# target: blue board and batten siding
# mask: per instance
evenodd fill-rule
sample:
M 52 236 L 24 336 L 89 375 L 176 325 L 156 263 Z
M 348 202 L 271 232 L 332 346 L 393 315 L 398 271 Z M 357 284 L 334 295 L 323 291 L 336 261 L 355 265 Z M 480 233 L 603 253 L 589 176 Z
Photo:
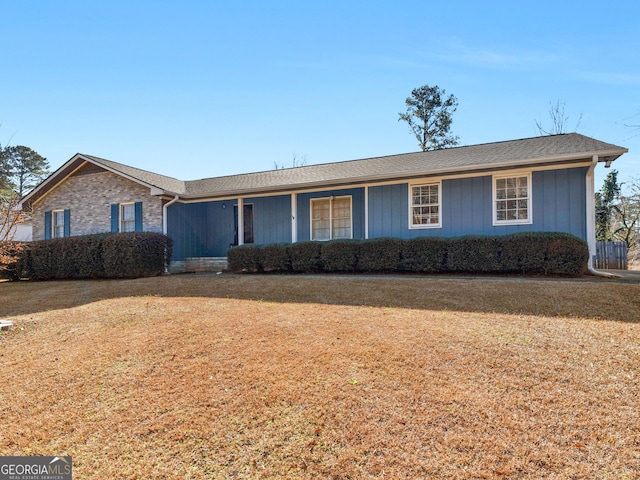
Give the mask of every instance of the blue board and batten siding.
M 167 220 L 168 235 L 174 240 L 172 260 L 179 261 L 189 257 L 223 257 L 227 255 L 228 250 L 236 241 L 236 222 L 235 215 L 236 200 L 225 200 L 193 203 L 176 203 L 168 207 Z M 280 196 L 245 198 L 244 205 L 253 205 L 253 227 L 255 244 L 263 244 L 285 242 L 291 242 L 291 198 L 288 194 Z
M 277 196 L 244 198 L 244 205 L 253 204 L 253 226 L 254 242 L 261 245 L 275 243 L 286 243 L 291 242 L 291 195 L 281 195 Z M 225 252 L 222 256 L 227 256 Z
M 493 180 L 492 175 L 442 180 L 441 228 L 409 228 L 409 183 L 403 183 L 368 187 L 369 238 L 384 237 L 410 238 L 420 236 L 433 236 L 452 237 L 472 234 L 487 235 L 499 235 L 524 231 L 557 231 L 570 233 L 586 240 L 586 187 L 585 178 L 588 167 L 532 172 L 531 188 L 532 204 L 532 224 L 493 226 Z M 229 248 L 235 241 L 235 227 L 234 208 L 236 200 L 184 203 L 175 203 L 168 208 L 168 232 L 174 241 L 174 260 L 182 260 L 186 257 L 225 257 Z M 291 195 L 244 198 L 244 205 L 253 205 L 253 228 L 254 242 L 261 245 L 291 241 L 292 218 Z M 311 199 L 335 196 L 350 196 L 352 200 L 352 217 L 353 239 L 365 239 L 365 187 L 297 193 L 297 241 L 309 241 L 311 233 Z
M 441 227 L 409 229 L 409 184 L 377 186 L 369 187 L 369 238 L 386 237 L 408 238 L 420 236 L 435 236 L 452 237 L 472 234 L 487 235 L 499 235 L 524 231 L 557 231 L 570 233 L 586 240 L 586 189 L 585 178 L 587 167 L 532 172 L 532 224 L 493 226 L 493 207 L 492 175 L 446 180 L 442 181 Z

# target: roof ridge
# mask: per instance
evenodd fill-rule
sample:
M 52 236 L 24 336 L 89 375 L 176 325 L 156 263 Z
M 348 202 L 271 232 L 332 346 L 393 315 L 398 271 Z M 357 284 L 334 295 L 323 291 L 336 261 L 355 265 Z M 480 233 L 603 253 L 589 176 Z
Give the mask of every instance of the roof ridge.
M 227 178 L 273 173 L 283 171 L 298 171 L 315 167 L 320 167 L 330 165 L 342 165 L 353 162 L 360 162 L 374 160 L 381 160 L 412 155 L 426 155 L 437 152 L 461 150 L 461 149 L 504 144 L 530 140 L 564 136 L 577 135 L 581 136 L 585 138 L 590 138 L 576 132 L 565 133 L 550 135 L 543 135 L 532 137 L 524 137 L 524 138 L 481 143 L 477 144 L 463 145 L 451 147 L 446 147 L 432 150 L 409 152 L 345 160 L 319 163 L 307 165 L 249 172 L 218 176 L 213 176 L 190 180 L 185 180 L 185 184 L 216 179 L 229 179 Z
M 105 162 L 109 164 L 114 164 L 131 169 L 150 174 L 167 178 L 168 179 L 184 182 L 185 181 L 180 179 L 148 170 L 143 169 L 126 164 L 98 157 L 91 155 L 79 153 L 77 155 L 97 161 L 98 163 Z

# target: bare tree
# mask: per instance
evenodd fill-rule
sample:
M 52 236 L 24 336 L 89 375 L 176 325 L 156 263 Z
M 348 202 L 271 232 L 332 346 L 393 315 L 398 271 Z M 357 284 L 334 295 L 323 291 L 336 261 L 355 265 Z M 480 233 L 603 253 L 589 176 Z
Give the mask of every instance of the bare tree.
M 19 210 L 18 208 L 19 197 L 14 193 L 10 194 L 0 193 L 0 274 L 10 266 L 20 254 L 23 248 L 20 243 L 13 242 L 18 226 L 26 221 L 27 217 L 26 212 Z
M 551 124 L 548 128 L 544 126 L 542 121 L 537 119 L 535 121 L 536 128 L 538 129 L 540 135 L 554 135 L 568 133 L 568 128 L 569 118 L 565 111 L 565 102 L 560 102 L 559 100 L 554 104 L 550 101 L 548 113 Z M 582 114 L 581 114 L 573 131 L 578 131 L 582 118 Z
M 276 162 L 274 162 L 274 170 L 289 168 L 293 168 L 306 166 L 308 162 L 307 154 L 298 157 L 294 150 L 291 166 L 287 166 L 284 164 L 279 164 Z
M 614 232 L 613 239 L 623 241 L 627 244 L 630 259 L 638 259 L 640 244 L 640 179 L 635 178 L 627 182 L 621 183 L 622 192 L 619 197 L 615 210 L 614 217 Z
M 640 116 L 640 112 L 639 112 L 627 118 L 623 124 L 625 128 L 629 129 L 631 136 L 630 138 L 633 137 L 640 135 L 640 124 L 634 123 L 628 123 L 626 122 L 634 118 Z

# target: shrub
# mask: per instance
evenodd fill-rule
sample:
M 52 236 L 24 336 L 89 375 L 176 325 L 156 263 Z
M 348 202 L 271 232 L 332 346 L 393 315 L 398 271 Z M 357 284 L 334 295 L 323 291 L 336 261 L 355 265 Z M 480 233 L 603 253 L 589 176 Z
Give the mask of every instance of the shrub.
M 136 232 L 138 233 L 96 234 L 37 241 L 24 244 L 24 250 L 16 267 L 16 278 L 24 277 L 34 280 L 76 279 L 91 278 L 115 278 L 147 276 L 162 274 L 169 262 L 172 249 L 172 240 L 165 235 L 149 232 Z
M 321 247 L 321 263 L 323 270 L 330 272 L 341 271 L 355 271 L 358 260 L 358 251 L 359 241 L 355 240 L 343 240 L 341 239 L 324 242 Z
M 582 240 L 577 237 L 567 234 L 554 234 L 549 239 L 547 250 L 545 274 L 570 275 L 583 275 L 587 269 L 589 254 L 588 245 Z
M 506 272 L 527 273 L 543 273 L 545 261 L 545 249 L 543 245 L 548 233 L 543 234 L 524 232 L 523 233 L 511 234 L 500 238 L 500 255 L 502 271 Z
M 400 269 L 401 263 L 401 250 L 402 240 L 394 238 L 377 238 L 368 240 L 361 241 L 358 246 L 358 259 L 356 267 L 357 271 L 372 272 L 395 272 Z
M 501 271 L 500 258 L 500 246 L 499 237 L 493 236 L 478 236 L 474 235 L 453 238 L 449 240 L 447 260 L 447 270 L 454 272 L 480 272 L 484 273 L 497 272 Z
M 291 267 L 293 272 L 304 273 L 310 273 L 319 271 L 321 268 L 321 261 L 320 257 L 321 253 L 321 246 L 320 242 L 312 241 L 306 241 L 304 242 L 294 243 L 289 248 Z
M 428 273 L 445 271 L 446 267 L 446 261 L 448 244 L 448 240 L 440 237 L 417 237 L 412 239 L 402 241 L 401 246 L 401 265 L 402 269 L 408 271 Z
M 227 254 L 228 268 L 230 271 L 237 272 L 248 272 L 252 273 L 261 271 L 263 270 L 262 255 L 262 250 L 259 246 L 252 244 L 245 244 L 243 245 L 235 246 L 230 249 Z
M 273 244 L 267 245 L 262 248 L 262 261 L 264 272 L 272 271 L 277 272 L 287 272 L 291 271 L 291 262 L 289 249 L 290 245 L 281 243 L 277 244 Z
M 23 265 L 23 274 L 27 277 L 34 280 L 67 279 L 74 279 L 102 277 L 105 275 L 102 258 L 102 242 L 107 234 L 96 234 L 73 237 L 69 237 L 32 242 L 28 247 L 27 261 Z
M 128 232 L 108 235 L 102 243 L 102 251 L 105 276 L 112 278 L 133 278 L 159 275 L 163 274 L 169 263 L 172 249 L 172 240 L 164 234 L 148 232 Z
M 504 271 L 527 273 L 570 275 L 582 275 L 586 270 L 589 256 L 588 245 L 582 240 L 572 235 L 558 232 L 527 232 L 508 235 L 501 238 L 501 260 Z

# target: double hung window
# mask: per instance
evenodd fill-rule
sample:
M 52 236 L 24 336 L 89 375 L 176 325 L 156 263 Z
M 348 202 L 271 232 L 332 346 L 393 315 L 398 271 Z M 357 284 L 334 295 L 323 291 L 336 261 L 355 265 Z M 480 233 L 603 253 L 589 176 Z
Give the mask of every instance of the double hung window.
M 136 223 L 135 218 L 135 203 L 126 203 L 120 205 L 120 217 L 121 221 L 120 226 L 120 232 L 134 232 Z
M 410 185 L 410 228 L 420 228 L 441 227 L 441 185 L 439 181 L 438 183 L 419 185 Z
M 494 177 L 494 225 L 511 224 L 527 224 L 531 223 L 531 174 L 525 174 L 523 175 Z
M 63 238 L 65 235 L 65 215 L 64 210 L 52 210 L 51 235 L 52 238 Z
M 350 195 L 342 197 L 334 197 L 315 199 L 311 199 L 311 240 L 328 240 L 342 238 L 352 238 L 352 204 Z

